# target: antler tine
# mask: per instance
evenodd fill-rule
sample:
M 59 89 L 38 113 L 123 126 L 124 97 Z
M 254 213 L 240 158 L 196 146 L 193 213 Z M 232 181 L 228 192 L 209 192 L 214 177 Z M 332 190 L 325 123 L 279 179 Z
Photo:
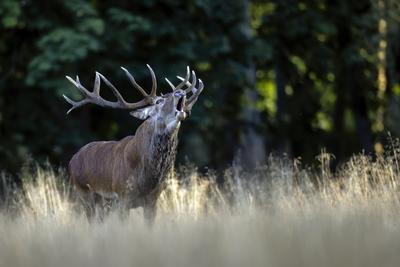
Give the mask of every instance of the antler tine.
M 66 114 L 68 115 L 71 111 L 75 109 L 88 103 L 90 102 L 86 99 L 79 101 L 76 102 L 72 100 L 65 95 L 63 95 L 64 99 L 70 104 L 73 106 L 68 110 Z
M 150 72 L 152 80 L 152 87 L 151 91 L 150 96 L 156 96 L 157 86 L 157 82 L 155 74 L 153 70 L 150 66 L 149 64 L 146 64 Z
M 193 94 L 191 97 L 189 97 L 188 101 L 189 103 L 197 97 L 198 97 L 204 88 L 204 85 L 201 79 L 199 79 L 199 88 L 196 88 L 189 83 L 191 88 L 192 87 L 194 88 L 192 90 Z
M 185 89 L 185 91 L 186 94 L 190 92 L 196 93 L 193 91 L 194 89 L 198 90 L 195 88 L 197 81 L 196 75 L 194 71 L 192 71 L 192 82 L 186 81 L 185 85 L 186 85 L 189 87 Z M 185 79 L 180 76 L 175 76 L 182 81 L 185 81 Z
M 194 91 L 195 87 L 193 90 L 193 94 L 187 101 L 186 107 L 186 111 L 190 113 L 193 106 L 196 102 L 200 94 L 204 88 L 204 85 L 201 79 L 199 79 L 199 88 Z
M 201 79 L 199 79 L 199 87 L 195 93 L 196 95 L 200 95 L 200 94 L 203 90 L 204 89 L 204 85 Z
M 153 96 L 147 96 L 139 102 L 131 103 L 126 102 L 120 93 L 111 82 L 106 79 L 103 75 L 99 73 L 99 75 L 101 78 L 112 91 L 115 96 L 116 96 L 117 100 L 117 102 L 113 102 L 109 101 L 103 99 L 99 96 L 104 102 L 108 102 L 109 103 L 105 103 L 110 107 L 115 108 L 129 109 L 133 110 L 134 109 L 140 108 L 147 105 L 152 103 L 153 101 Z
M 80 77 L 76 76 L 76 81 L 71 78 L 72 77 L 67 76 L 66 77 L 70 82 L 74 84 L 76 88 L 77 88 L 85 95 L 91 94 L 90 93 L 86 88 L 82 86 L 79 80 L 79 78 Z
M 93 90 L 96 95 L 100 95 L 100 85 L 101 81 L 100 80 L 100 76 L 98 72 L 96 71 L 95 79 L 94 84 L 94 90 Z
M 192 92 L 195 88 L 197 82 L 196 75 L 194 71 L 192 71 L 192 81 L 190 86 L 186 89 L 185 88 L 185 93 L 187 93 Z
M 129 72 L 127 69 L 121 66 L 121 68 L 125 73 L 130 81 L 134 87 L 138 89 L 143 96 L 147 97 L 148 95 L 144 89 L 139 85 L 137 83 L 134 78 Z
M 187 66 L 186 71 L 186 76 L 184 80 L 182 80 L 182 82 L 176 86 L 174 90 L 176 90 L 180 89 L 185 85 L 186 85 L 190 77 L 190 71 L 189 66 Z
M 175 86 L 166 78 L 165 79 L 173 91 L 175 90 Z
M 195 78 L 195 74 L 193 70 L 192 75 L 194 76 L 192 80 L 192 83 L 188 82 L 188 81 L 184 84 L 188 86 L 188 88 L 184 90 L 187 93 L 192 92 L 192 95 L 187 99 L 186 106 L 186 111 L 190 112 L 192 108 L 196 101 L 197 101 L 198 97 L 204 88 L 204 85 L 201 79 L 198 79 L 199 83 L 199 87 L 197 88 L 195 88 L 196 82 L 197 84 L 197 79 Z M 185 79 L 179 76 L 176 77 L 182 81 L 185 81 Z
M 120 93 L 111 82 L 106 79 L 101 73 L 96 72 L 96 77 L 98 74 L 101 78 L 112 91 L 115 96 L 116 96 L 118 103 L 122 104 L 123 106 L 127 106 L 128 104 L 124 99 Z
M 89 101 L 88 99 L 84 99 L 80 101 L 74 101 L 69 98 L 65 95 L 63 95 L 64 99 L 70 104 L 73 106 L 67 111 L 67 115 L 73 110 L 88 103 L 89 103 Z M 79 78 L 80 77 L 76 76 L 76 81 L 71 78 L 72 77 L 66 76 L 67 79 L 72 83 L 73 83 L 76 88 L 77 88 L 87 97 L 92 94 L 86 89 L 86 88 L 82 86 L 79 80 Z

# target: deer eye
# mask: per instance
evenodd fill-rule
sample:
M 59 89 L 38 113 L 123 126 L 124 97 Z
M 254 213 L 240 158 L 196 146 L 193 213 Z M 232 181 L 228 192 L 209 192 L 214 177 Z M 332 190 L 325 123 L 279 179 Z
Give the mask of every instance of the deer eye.
M 156 102 L 156 104 L 160 104 L 164 102 L 164 99 L 158 99 Z
M 177 91 L 174 93 L 175 97 L 179 97 L 183 96 L 183 92 L 181 91 Z

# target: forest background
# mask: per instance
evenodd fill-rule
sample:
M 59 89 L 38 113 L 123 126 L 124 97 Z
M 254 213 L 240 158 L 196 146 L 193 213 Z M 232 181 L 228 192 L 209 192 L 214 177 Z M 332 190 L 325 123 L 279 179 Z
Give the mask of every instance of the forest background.
M 165 77 L 177 82 L 176 75 L 184 75 L 186 65 L 190 66 L 205 83 L 205 89 L 188 120 L 182 125 L 177 163 L 190 161 L 200 168 L 224 169 L 236 159 L 249 166 L 264 162 L 268 153 L 285 154 L 291 157 L 299 157 L 307 164 L 313 162 L 322 149 L 335 155 L 335 164 L 342 162 L 355 153 L 383 153 L 389 131 L 394 138 L 400 136 L 400 3 L 395 0 L 324 0 L 304 1 L 290 0 L 268 1 L 245 0 L 235 1 L 216 0 L 162 1 L 153 0 L 141 1 L 116 0 L 112 1 L 80 0 L 63 1 L 3 0 L 0 4 L 0 170 L 17 174 L 28 157 L 40 162 L 49 160 L 52 164 L 66 166 L 73 153 L 89 141 L 119 139 L 134 132 L 140 122 L 124 111 L 102 109 L 95 106 L 87 106 L 66 116 L 68 105 L 62 98 L 63 94 L 79 100 L 79 92 L 65 79 L 65 75 L 78 76 L 89 89 L 93 83 L 95 71 L 99 71 L 111 80 L 130 101 L 141 97 L 130 85 L 120 68 L 124 65 L 144 87 L 149 88 L 151 82 L 145 63 L 150 64 L 158 76 L 161 91 L 168 92 L 168 85 L 161 80 Z M 105 88 L 103 97 L 112 99 L 112 94 Z

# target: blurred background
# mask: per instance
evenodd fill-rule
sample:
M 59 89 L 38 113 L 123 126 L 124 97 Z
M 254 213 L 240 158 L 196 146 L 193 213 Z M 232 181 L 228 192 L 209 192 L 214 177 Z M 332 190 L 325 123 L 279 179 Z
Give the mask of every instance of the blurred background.
M 79 92 L 65 79 L 65 75 L 78 76 L 87 88 L 92 88 L 95 70 L 99 71 L 112 81 L 126 98 L 131 101 L 140 99 L 140 95 L 129 83 L 119 66 L 126 66 L 144 88 L 150 88 L 151 80 L 145 64 L 149 63 L 158 75 L 159 91 L 168 92 L 169 88 L 163 78 L 177 82 L 176 75 L 185 75 L 185 65 L 191 66 L 205 83 L 205 88 L 190 117 L 181 127 L 177 163 L 192 162 L 201 168 L 223 169 L 237 159 L 249 166 L 263 162 L 269 153 L 286 154 L 292 157 L 301 157 L 304 163 L 312 162 L 322 149 L 334 154 L 338 163 L 355 153 L 383 153 L 389 131 L 394 138 L 400 135 L 400 5 L 398 0 L 319 0 L 309 1 L 287 0 L 266 1 L 244 0 L 131 1 L 127 0 L 100 1 L 74 0 L 65 1 L 1 0 L 0 5 L 0 169 L 12 173 L 18 172 L 28 157 L 40 162 L 48 160 L 55 165 L 66 166 L 73 153 L 89 141 L 118 139 L 134 133 L 140 122 L 125 111 L 104 109 L 91 105 L 79 109 L 66 116 L 69 106 L 62 97 L 62 93 L 79 100 Z M 103 86 L 102 97 L 113 99 L 111 92 Z

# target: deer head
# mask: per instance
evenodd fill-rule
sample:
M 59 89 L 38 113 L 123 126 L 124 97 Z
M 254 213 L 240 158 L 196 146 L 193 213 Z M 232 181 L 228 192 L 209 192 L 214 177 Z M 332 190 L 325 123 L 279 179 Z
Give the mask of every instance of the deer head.
M 156 129 L 163 131 L 172 132 L 178 128 L 179 128 L 181 121 L 187 118 L 190 113 L 192 107 L 197 100 L 198 95 L 200 94 L 204 87 L 203 83 L 199 79 L 199 88 L 195 88 L 197 82 L 195 72 L 192 70 L 192 81 L 189 82 L 190 74 L 189 67 L 187 67 L 187 71 L 185 79 L 178 76 L 182 81 L 176 87 L 166 78 L 167 83 L 171 86 L 172 92 L 163 95 L 155 100 L 155 104 L 130 112 L 131 115 L 142 120 L 153 120 L 157 126 Z M 129 78 L 130 74 L 124 69 Z M 191 97 L 187 97 L 190 93 Z M 187 86 L 187 89 L 182 87 Z
M 93 91 L 88 90 L 80 83 L 78 75 L 75 80 L 68 76 L 65 77 L 78 88 L 82 92 L 85 97 L 83 100 L 77 102 L 70 99 L 64 95 L 65 100 L 72 105 L 67 114 L 79 107 L 89 103 L 95 104 L 103 107 L 123 109 L 131 110 L 131 115 L 142 120 L 148 120 L 155 123 L 157 130 L 161 131 L 172 132 L 179 128 L 181 121 L 188 117 L 194 104 L 197 100 L 204 87 L 203 82 L 199 79 L 199 87 L 196 88 L 197 81 L 195 72 L 191 71 L 192 79 L 190 82 L 190 71 L 188 66 L 185 78 L 177 76 L 181 81 L 176 87 L 166 78 L 165 79 L 172 89 L 172 92 L 157 97 L 157 82 L 155 74 L 151 67 L 147 65 L 151 75 L 152 81 L 152 87 L 150 95 L 138 84 L 128 70 L 122 67 L 121 68 L 125 73 L 132 84 L 144 97 L 141 101 L 133 103 L 126 102 L 114 85 L 101 74 L 96 72 Z M 100 95 L 100 80 L 103 80 L 106 85 L 110 88 L 117 99 L 116 102 L 105 100 Z

